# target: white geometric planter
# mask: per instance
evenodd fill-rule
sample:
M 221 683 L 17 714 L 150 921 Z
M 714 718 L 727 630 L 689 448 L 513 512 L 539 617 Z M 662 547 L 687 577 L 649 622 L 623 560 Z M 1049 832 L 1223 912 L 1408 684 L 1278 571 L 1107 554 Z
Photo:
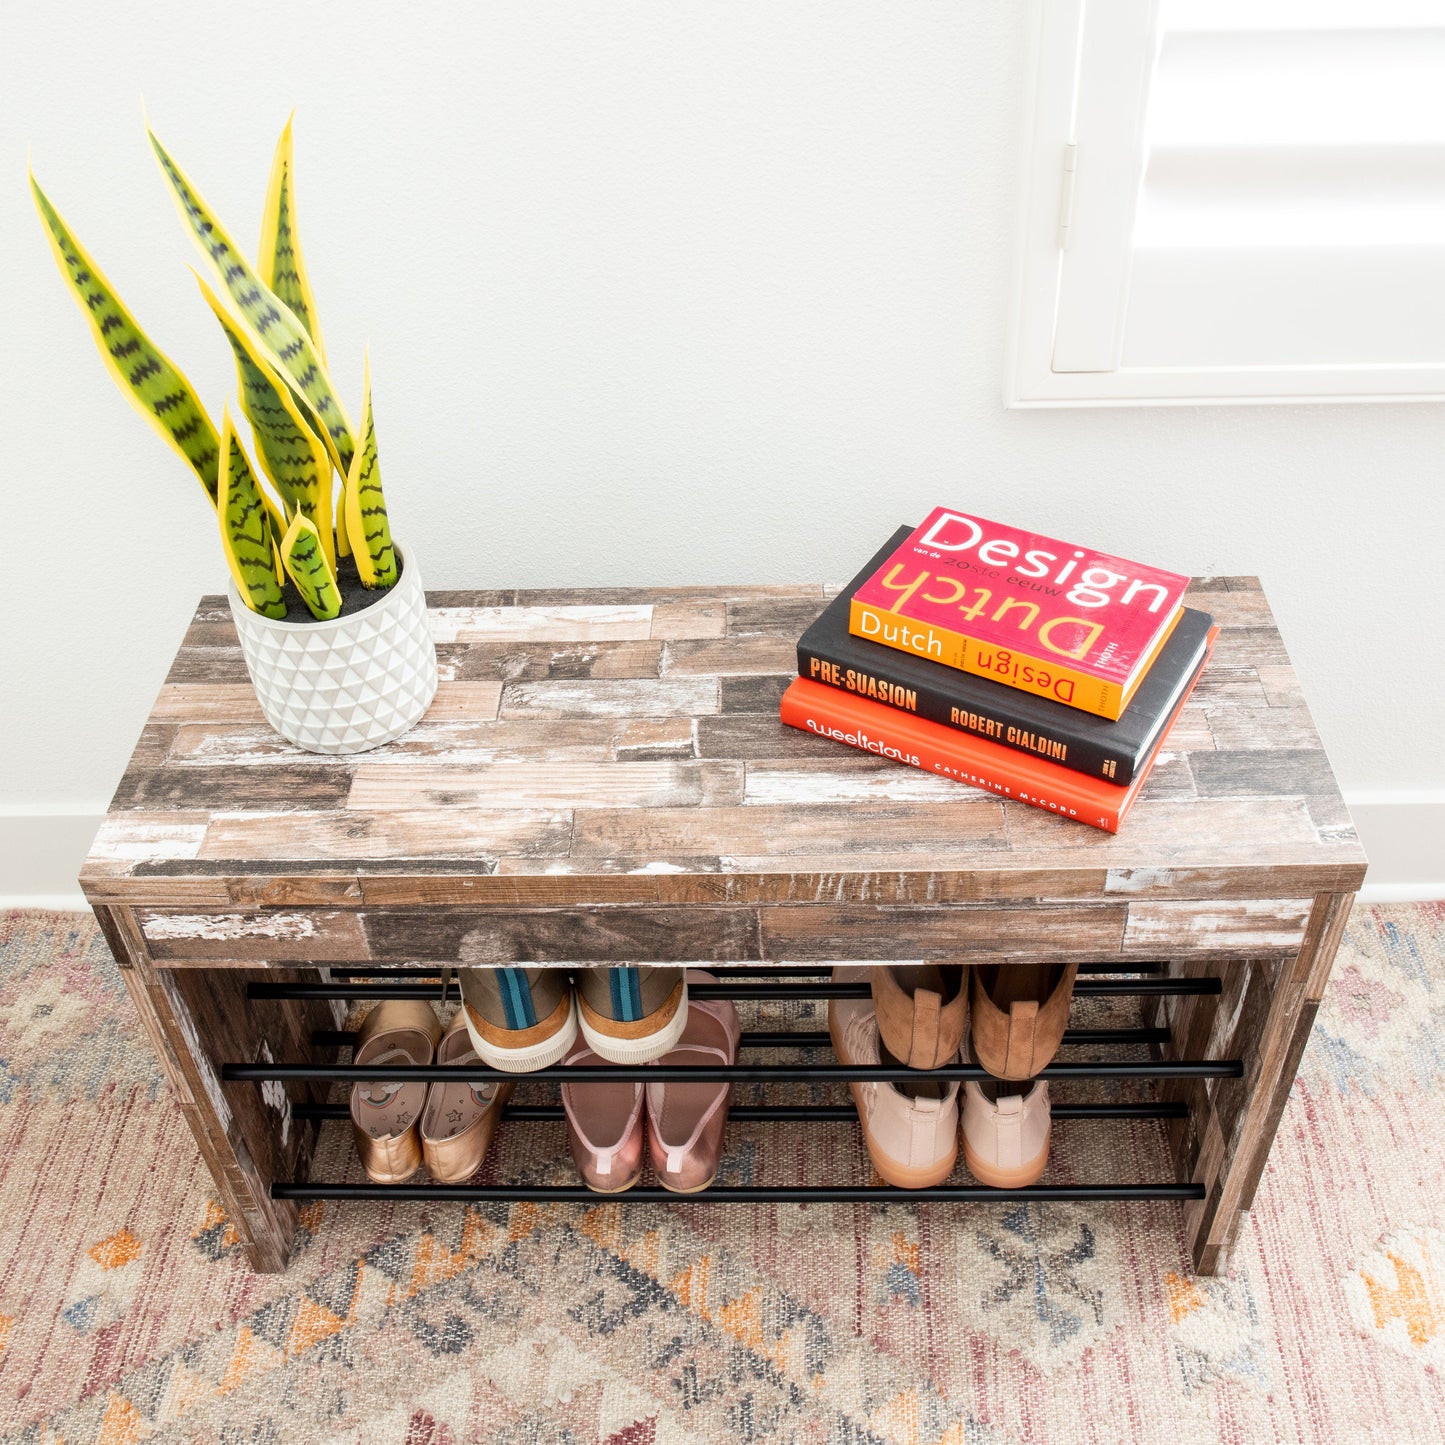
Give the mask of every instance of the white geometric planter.
M 265 717 L 277 732 L 301 748 L 317 753 L 350 754 L 373 748 L 402 735 L 424 715 L 437 690 L 438 674 L 419 569 L 409 556 L 402 559 L 400 578 L 386 595 L 361 611 L 326 621 L 291 622 L 268 619 L 245 606 L 232 582 L 228 585 L 231 610 L 250 675 Z

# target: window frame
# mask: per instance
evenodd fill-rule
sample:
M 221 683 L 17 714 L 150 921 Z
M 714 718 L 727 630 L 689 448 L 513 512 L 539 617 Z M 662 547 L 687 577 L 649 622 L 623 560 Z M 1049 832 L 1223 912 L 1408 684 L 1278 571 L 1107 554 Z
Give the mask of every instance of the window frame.
M 1083 25 L 1089 0 L 1033 0 L 1029 79 L 1015 249 L 1016 276 L 1005 399 L 1010 408 L 1156 405 L 1445 401 L 1445 363 L 1125 367 L 1116 365 L 1128 291 L 1127 263 L 1120 274 L 1119 230 L 1131 233 L 1143 162 L 1144 103 L 1153 52 L 1156 0 L 1097 0 L 1093 31 Z M 1113 348 L 1116 364 L 1105 369 L 1058 371 L 1053 366 L 1064 266 L 1092 266 L 1100 279 L 1087 302 L 1099 317 L 1113 309 Z M 1076 116 L 1081 82 L 1099 84 L 1112 57 L 1117 68 L 1107 84 L 1110 104 Z M 1090 186 L 1090 164 L 1103 150 L 1130 143 L 1129 164 Z M 1107 364 L 1108 342 L 1069 360 Z M 1072 236 L 1067 251 L 1061 244 L 1061 229 L 1067 221 Z M 1076 166 L 1070 185 L 1065 176 L 1070 163 Z M 1079 122 L 1094 126 L 1092 139 Z

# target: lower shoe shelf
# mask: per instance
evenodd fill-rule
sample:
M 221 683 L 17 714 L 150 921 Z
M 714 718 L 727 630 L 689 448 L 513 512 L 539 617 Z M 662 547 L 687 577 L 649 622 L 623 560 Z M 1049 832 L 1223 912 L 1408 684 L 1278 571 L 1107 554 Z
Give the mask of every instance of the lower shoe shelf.
M 328 1199 L 486 1202 L 491 1201 L 571 1202 L 641 1204 L 670 1203 L 874 1203 L 890 1198 L 898 1202 L 1015 1202 L 1025 1200 L 1076 1202 L 1132 1200 L 1189 1200 L 1205 1198 L 1203 1185 L 1171 1183 L 1153 1184 L 1037 1185 L 1011 1189 L 977 1185 L 945 1185 L 905 1190 L 884 1186 L 712 1186 L 693 1195 L 640 1185 L 616 1194 L 601 1194 L 582 1186 L 390 1184 L 320 1183 L 275 1183 L 271 1191 L 274 1198 L 300 1200 Z
M 883 1185 L 714 1185 L 692 1196 L 641 1184 L 619 1194 L 599 1194 L 583 1185 L 517 1182 L 438 1184 L 429 1181 L 394 1184 L 315 1179 L 275 1183 L 270 1191 L 277 1199 L 496 1202 L 738 1203 L 1095 1202 L 1126 1200 L 1203 1200 L 1204 1185 L 1188 1182 L 1041 1183 L 1013 1189 L 950 1183 L 911 1191 Z M 220 1072 L 227 1083 L 488 1080 L 534 1085 L 625 1081 L 727 1082 L 740 1085 L 805 1085 L 917 1081 L 919 1072 L 904 1066 L 847 1066 L 836 1063 L 741 1063 L 712 1067 L 658 1065 L 550 1068 L 527 1074 L 504 1073 L 484 1066 L 386 1066 L 310 1061 L 297 1063 L 227 1063 Z M 1082 1028 L 1067 1031 L 1064 1045 L 1147 1047 L 1150 1058 L 1056 1059 L 1038 1076 L 1049 1081 L 1180 1079 L 1238 1079 L 1244 1072 L 1240 1059 L 1166 1059 L 1161 1052 L 1170 1039 L 1169 1028 Z M 446 999 L 448 982 L 421 970 L 339 969 L 318 982 L 252 982 L 247 991 L 254 998 Z M 781 978 L 762 969 L 727 969 L 715 985 L 690 985 L 693 994 L 767 1002 L 866 997 L 867 986 L 832 982 L 827 969 L 796 969 Z M 1083 967 L 1074 994 L 1109 1001 L 1130 994 L 1213 994 L 1221 988 L 1218 978 L 1171 978 L 1160 965 L 1144 964 L 1120 978 L 1107 964 Z M 1053 1120 L 1185 1120 L 1186 1104 L 1145 1099 L 1053 1102 Z M 734 1122 L 858 1122 L 853 1105 L 810 1102 L 733 1103 L 728 1116 Z M 744 1050 L 826 1050 L 831 1044 L 826 1030 L 744 1030 L 739 1045 Z M 558 1122 L 565 1116 L 559 1103 L 511 1103 L 501 1117 L 507 1122 Z M 350 1115 L 346 1102 L 292 1102 L 291 1113 L 299 1121 L 346 1120 Z M 310 1042 L 326 1055 L 355 1042 L 351 1030 L 315 1030 Z M 936 1080 L 986 1080 L 991 1076 L 978 1065 L 956 1064 L 928 1072 Z

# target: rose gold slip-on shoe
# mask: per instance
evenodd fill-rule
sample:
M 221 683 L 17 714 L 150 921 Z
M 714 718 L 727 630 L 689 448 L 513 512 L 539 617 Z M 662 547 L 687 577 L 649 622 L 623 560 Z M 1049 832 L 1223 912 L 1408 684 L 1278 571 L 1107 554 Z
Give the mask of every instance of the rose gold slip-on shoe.
M 399 1183 L 409 1178 L 423 1161 L 417 1123 L 426 1101 L 427 1083 L 380 1081 L 355 1083 L 350 1094 L 350 1111 L 357 1153 L 368 1177 L 375 1183 Z M 364 1019 L 353 1049 L 354 1064 L 398 1065 L 429 1065 L 432 1061 L 442 1026 L 429 1004 L 414 1000 L 389 1000 L 375 1007 Z
M 579 1173 L 588 1189 L 601 1193 L 621 1193 L 635 1185 L 642 1171 L 644 1129 L 643 1106 L 644 1092 L 642 1083 L 621 1080 L 617 1082 L 562 1084 L 560 1091 L 568 1126 L 568 1143 Z M 607 1062 L 585 1045 L 564 1059 L 564 1066 L 604 1066 Z
M 676 1193 L 695 1193 L 707 1188 L 716 1176 L 732 1093 L 731 1084 L 699 1082 L 648 1082 L 645 1088 L 650 1160 L 662 1186 Z M 729 1000 L 692 1000 L 682 1035 L 673 1049 L 656 1061 L 660 1065 L 730 1065 L 736 1062 L 740 1030 L 736 1012 Z M 716 980 L 704 971 L 688 970 L 688 985 L 712 983 Z
M 439 1183 L 460 1183 L 470 1178 L 480 1166 L 515 1087 L 513 1083 L 463 1081 L 431 1083 L 419 1125 L 424 1162 L 431 1177 Z M 437 1046 L 436 1061 L 439 1065 L 476 1066 L 483 1064 L 471 1042 L 464 1009 L 459 1009 Z

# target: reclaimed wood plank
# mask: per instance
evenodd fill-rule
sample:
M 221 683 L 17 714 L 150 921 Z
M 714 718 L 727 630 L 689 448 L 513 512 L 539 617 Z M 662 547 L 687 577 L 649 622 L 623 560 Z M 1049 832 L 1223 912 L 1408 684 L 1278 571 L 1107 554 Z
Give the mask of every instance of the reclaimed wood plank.
M 331 962 L 363 961 L 369 956 L 367 940 L 361 928 L 360 913 L 347 910 L 308 910 L 259 912 L 199 913 L 160 909 L 143 909 L 137 911 L 137 921 L 152 957 L 160 964 L 170 960 L 305 962 L 316 960 Z
M 586 809 L 711 808 L 736 805 L 742 800 L 743 766 L 733 762 L 670 759 L 647 762 L 566 762 L 486 764 L 464 767 L 357 767 L 346 809 L 379 813 L 394 809 L 419 814 L 430 808 L 443 831 L 455 808 Z
M 1123 863 L 1129 857 L 1161 867 L 1250 856 L 1258 860 L 1294 845 L 1317 845 L 1318 839 L 1302 798 L 1207 796 L 1201 796 L 1187 800 L 1143 798 L 1135 804 L 1119 834 L 1112 835 L 1017 804 L 1009 812 L 1010 835 L 1015 852 L 1067 855 L 1081 850 Z M 1197 776 L 1199 765 L 1213 754 L 1190 754 L 1191 766 Z
M 1198 606 L 1211 615 L 1216 623 L 1224 630 L 1264 628 L 1274 629 L 1275 620 L 1264 592 L 1257 590 L 1230 590 L 1214 592 L 1197 604 L 1190 602 L 1186 594 L 1186 604 Z
M 284 765 L 299 774 L 306 769 L 362 766 L 407 768 L 445 765 L 468 766 L 490 763 L 562 761 L 605 761 L 617 756 L 631 719 L 582 718 L 565 720 L 424 720 L 400 738 L 348 760 L 300 751 L 264 724 L 256 727 L 182 726 L 176 732 L 170 748 L 169 765 L 180 768 L 220 766 L 243 767 Z M 690 719 L 681 721 L 691 731 Z
M 518 589 L 514 594 L 513 605 L 555 606 L 576 604 L 580 601 L 608 605 L 655 605 L 669 603 L 709 603 L 737 598 L 754 600 L 770 598 L 795 598 L 821 596 L 821 589 L 817 584 L 805 583 L 770 584 L 725 584 L 667 584 L 627 587 Z
M 1272 748 L 1268 749 L 1238 749 L 1199 755 L 1194 761 L 1196 787 L 1201 797 L 1252 797 L 1326 795 L 1338 792 L 1324 751 L 1313 749 Z
M 350 805 L 343 811 L 213 815 L 195 857 L 236 861 L 281 856 L 349 862 L 371 859 L 405 860 L 430 857 L 562 856 L 569 849 L 572 821 L 570 810 L 549 810 L 543 805 L 483 808 L 461 803 L 441 811 L 416 808 L 417 798 L 393 797 L 396 806 L 389 810 Z
M 369 909 L 364 916 L 373 959 L 382 962 L 405 959 L 479 966 L 550 962 L 703 962 L 757 959 L 760 955 L 756 910 L 745 908 L 647 905 L 580 912 L 572 909 L 514 909 L 479 912 L 469 909 Z
M 724 758 L 746 760 L 817 758 L 821 740 L 784 723 L 773 713 L 734 713 L 717 716 L 702 716 L 695 720 L 699 756 L 706 758 Z
M 814 588 L 811 592 L 798 595 L 778 595 L 763 597 L 750 595 L 729 600 L 727 630 L 728 636 L 771 635 L 789 639 L 794 642 L 821 613 L 829 599 L 823 596 L 820 588 Z
M 264 717 L 250 681 L 243 684 L 169 683 L 163 685 L 152 709 L 151 720 L 157 722 L 194 723 L 245 723 L 264 724 Z
M 1214 656 L 1197 680 L 1192 700 L 1193 704 L 1204 706 L 1222 704 L 1267 707 L 1267 698 L 1257 671 L 1252 666 L 1228 666 L 1217 648 Z
M 661 602 L 654 605 L 651 637 L 655 639 L 698 639 L 724 636 L 726 630 L 727 612 L 724 600 L 708 600 Z
M 1278 632 L 1271 627 L 1239 628 L 1225 628 L 1219 635 L 1211 667 L 1215 662 L 1222 668 L 1248 668 L 1254 670 L 1264 666 L 1288 665 L 1289 658 Z
M 181 649 L 176 655 L 165 677 L 165 684 L 250 685 L 250 676 L 238 643 L 234 646 L 213 646 Z
M 1094 957 L 1119 953 L 1127 911 L 1121 906 L 1032 907 L 1028 909 L 960 905 L 940 908 L 924 906 L 863 908 L 851 905 L 822 908 L 802 906 L 763 907 L 759 911 L 764 957 L 814 961 L 858 959 L 899 960 L 1029 955 L 1040 958 Z
M 850 844 L 862 848 L 926 854 L 938 850 L 942 841 L 967 842 L 973 849 L 1003 849 L 1008 841 L 1000 802 L 986 797 L 960 797 L 959 801 L 898 807 L 842 804 L 809 807 L 770 805 L 728 808 L 587 809 L 577 811 L 571 856 L 576 859 L 624 854 L 650 861 L 666 861 L 674 857 L 745 854 L 752 856 L 835 854 Z
M 460 682 L 488 680 L 498 682 L 658 677 L 664 645 L 655 640 L 587 641 L 572 642 L 554 639 L 540 642 L 506 637 L 484 638 L 444 645 L 449 675 Z
M 1167 799 L 1188 800 L 1197 796 L 1190 758 L 1185 751 L 1166 746 L 1157 755 L 1154 764 L 1137 797 L 1136 806 L 1140 803 Z
M 1191 703 L 1184 707 L 1166 735 L 1163 746 L 1167 750 L 1186 753 L 1201 750 L 1214 750 L 1215 742 L 1209 723 L 1207 711 L 1203 705 Z
M 628 605 L 584 604 L 537 606 L 431 608 L 429 613 L 434 641 L 439 643 L 512 637 L 531 641 L 556 640 L 562 641 L 648 639 L 652 622 L 651 604 L 640 603 Z
M 968 795 L 977 799 L 988 795 L 943 777 L 912 768 L 907 768 L 851 750 L 834 749 L 833 755 L 797 762 L 770 759 L 748 762 L 741 802 L 746 806 L 869 802 L 930 802 L 947 803 Z
M 765 675 L 761 676 L 724 676 L 719 679 L 720 696 L 719 711 L 725 714 L 745 713 L 766 714 L 776 721 L 782 696 L 794 676 Z
M 795 675 L 797 668 L 796 639 L 766 635 L 676 641 L 668 642 L 664 648 L 661 671 L 663 676 L 725 676 L 763 674 Z
M 617 728 L 614 755 L 619 761 L 653 761 L 674 758 L 691 758 L 697 756 L 696 721 L 690 717 L 624 719 Z
M 1306 706 L 1304 695 L 1293 667 L 1275 665 L 1258 667 L 1258 675 L 1266 696 L 1269 706 L 1283 708 L 1302 708 Z
M 1302 707 L 1287 708 L 1272 704 L 1262 708 L 1240 707 L 1213 707 L 1206 709 L 1207 727 L 1217 750 L 1224 752 L 1265 749 L 1278 750 L 1319 751 L 1321 744 L 1308 710 Z
M 1174 950 L 1241 953 L 1299 949 L 1312 903 L 1311 898 L 1184 901 L 1133 899 L 1129 904 L 1123 951 L 1140 956 L 1154 956 Z
M 162 767 L 123 779 L 124 795 L 118 791 L 111 810 L 177 811 L 194 812 L 233 809 L 242 798 L 249 808 L 268 811 L 293 811 L 343 805 L 352 780 L 349 762 L 308 755 L 319 760 L 304 767 L 264 764 L 252 766 Z
M 209 813 L 158 813 L 125 812 L 108 814 L 91 845 L 87 863 L 125 863 L 158 858 L 190 859 L 198 855 L 210 817 Z
M 663 716 L 695 716 L 719 711 L 719 680 L 709 677 L 686 677 L 669 679 L 606 679 L 506 684 L 499 713 L 505 718 L 528 717 L 551 717 L 558 718 L 612 716 L 654 717 Z

